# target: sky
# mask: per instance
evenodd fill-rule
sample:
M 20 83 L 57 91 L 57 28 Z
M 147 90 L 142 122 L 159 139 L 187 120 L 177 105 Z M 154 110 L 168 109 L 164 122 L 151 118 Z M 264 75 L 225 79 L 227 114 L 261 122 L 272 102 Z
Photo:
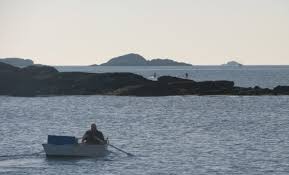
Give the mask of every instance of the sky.
M 29 58 L 40 64 L 57 65 L 86 65 L 103 63 L 114 57 L 130 53 L 137 53 L 148 59 L 159 58 L 167 58 L 198 65 L 219 65 L 231 60 L 235 60 L 243 64 L 254 65 L 289 65 L 289 0 L 0 0 L 0 58 L 11 57 Z

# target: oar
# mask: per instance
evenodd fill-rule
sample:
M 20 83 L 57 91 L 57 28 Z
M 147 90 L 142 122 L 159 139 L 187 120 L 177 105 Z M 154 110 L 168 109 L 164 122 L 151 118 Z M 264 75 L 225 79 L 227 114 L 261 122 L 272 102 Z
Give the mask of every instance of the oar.
M 106 144 L 124 153 L 128 155 L 129 156 L 134 156 L 134 155 L 123 150 L 115 146 L 108 143 L 104 143 L 103 140 L 102 140 L 95 136 L 96 139 L 100 142 L 104 144 Z
M 129 156 L 134 156 L 134 155 L 123 150 L 119 148 L 118 148 L 115 146 L 108 143 L 107 142 L 108 145 L 126 154 Z
M 104 141 L 95 136 L 94 135 L 95 139 L 104 144 L 106 144 L 118 150 L 119 151 L 120 151 L 128 155 L 129 156 L 134 156 L 134 155 L 123 150 L 115 146 L 108 143 L 104 143 Z

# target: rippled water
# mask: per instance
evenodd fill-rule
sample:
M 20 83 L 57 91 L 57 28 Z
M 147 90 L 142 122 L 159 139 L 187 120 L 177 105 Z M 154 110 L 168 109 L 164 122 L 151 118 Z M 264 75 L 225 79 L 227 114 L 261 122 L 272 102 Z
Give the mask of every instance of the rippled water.
M 146 97 L 81 96 L 43 97 L 29 98 L 7 97 L 1 96 L 0 101 L 0 132 L 2 136 L 0 143 L 0 174 L 128 174 L 254 174 L 289 174 L 289 96 L 236 97 L 232 96 L 202 96 Z M 48 134 L 56 134 L 81 136 L 92 122 L 96 122 L 98 126 L 110 139 L 110 143 L 136 155 L 131 157 L 111 148 L 112 153 L 105 157 L 100 158 L 70 159 L 47 159 L 43 153 L 41 144 L 45 142 Z

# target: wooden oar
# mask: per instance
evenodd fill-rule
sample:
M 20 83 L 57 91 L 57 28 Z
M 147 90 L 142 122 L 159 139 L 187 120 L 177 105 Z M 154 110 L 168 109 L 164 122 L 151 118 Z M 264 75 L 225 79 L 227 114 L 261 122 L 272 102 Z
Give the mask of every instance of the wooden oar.
M 94 138 L 103 144 L 106 144 L 118 150 L 119 151 L 120 151 L 128 155 L 129 156 L 134 156 L 134 155 L 123 150 L 115 146 L 108 143 L 106 143 L 102 140 L 95 136 L 94 137 Z
M 123 150 L 115 146 L 108 143 L 104 143 L 104 141 L 95 136 L 96 139 L 100 142 L 104 144 L 106 144 L 124 153 L 128 155 L 129 156 L 134 156 L 134 155 Z
M 119 148 L 118 148 L 115 146 L 108 143 L 107 142 L 108 145 L 126 154 L 129 156 L 134 156 L 134 155 L 123 150 Z

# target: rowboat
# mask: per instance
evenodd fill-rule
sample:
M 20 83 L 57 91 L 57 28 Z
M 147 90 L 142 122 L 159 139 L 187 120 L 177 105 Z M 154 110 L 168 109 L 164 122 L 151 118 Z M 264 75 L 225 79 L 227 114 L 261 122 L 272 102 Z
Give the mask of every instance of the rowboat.
M 103 156 L 107 155 L 108 151 L 107 150 L 107 145 L 91 145 L 85 144 L 79 143 L 81 144 L 67 145 L 60 145 L 46 144 L 42 144 L 45 152 L 46 154 L 46 156 L 68 156 L 87 157 L 96 157 Z
M 42 145 L 46 154 L 46 156 L 63 156 L 68 157 L 66 156 L 79 157 L 95 157 L 104 156 L 108 154 L 109 153 L 107 149 L 108 145 L 109 144 L 107 140 L 102 144 L 92 144 L 78 143 L 78 139 L 76 137 L 66 136 L 53 136 L 49 135 L 48 138 L 48 142 Z

